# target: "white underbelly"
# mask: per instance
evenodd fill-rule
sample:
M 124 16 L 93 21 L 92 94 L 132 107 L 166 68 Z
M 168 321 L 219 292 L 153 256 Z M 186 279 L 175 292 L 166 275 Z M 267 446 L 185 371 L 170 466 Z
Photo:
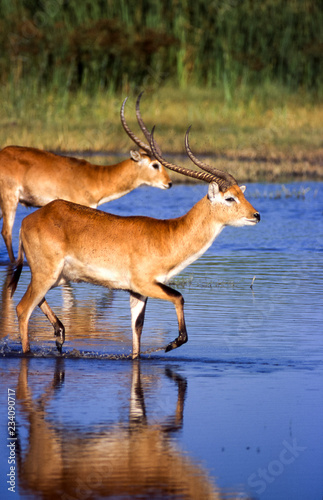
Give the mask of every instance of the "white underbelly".
M 83 281 L 97 284 L 111 288 L 124 289 L 130 289 L 130 278 L 124 269 L 108 268 L 95 264 L 87 264 L 79 260 L 72 257 L 66 257 L 63 270 L 63 276 L 66 280 L 75 281 Z

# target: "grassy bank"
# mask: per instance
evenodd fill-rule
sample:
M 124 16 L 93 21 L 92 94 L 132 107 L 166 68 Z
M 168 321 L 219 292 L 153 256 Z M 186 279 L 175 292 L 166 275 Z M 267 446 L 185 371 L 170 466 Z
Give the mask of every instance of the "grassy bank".
M 135 128 L 134 105 L 136 96 L 142 89 L 146 90 L 142 105 L 142 113 L 149 127 L 156 124 L 156 138 L 166 153 L 182 153 L 185 129 L 192 124 L 191 140 L 193 151 L 213 157 L 211 161 L 228 162 L 230 168 L 243 168 L 244 176 L 249 177 L 249 167 L 260 176 L 276 176 L 275 172 L 283 169 L 288 175 L 322 177 L 323 69 L 322 32 L 323 8 L 320 0 L 292 0 L 285 2 L 266 0 L 261 2 L 229 0 L 172 2 L 168 0 L 140 0 L 136 2 L 88 0 L 82 2 L 57 0 L 0 0 L 0 93 L 1 105 L 0 128 L 0 145 L 17 144 L 67 152 L 102 151 L 126 154 L 131 144 L 120 125 L 119 110 L 125 96 L 130 95 L 126 111 L 128 122 Z
M 229 104 L 221 91 L 190 87 L 183 91 L 166 85 L 153 92 L 146 91 L 141 102 L 142 115 L 148 127 L 156 126 L 156 138 L 165 153 L 184 153 L 184 135 L 188 126 L 192 125 L 190 137 L 192 149 L 197 153 L 205 155 L 220 166 L 224 161 L 244 178 L 248 179 L 257 171 L 257 176 L 275 180 L 281 173 L 298 177 L 323 178 L 323 103 L 313 102 L 311 96 L 300 92 L 293 94 L 275 86 L 269 85 L 260 89 L 239 88 Z M 64 93 L 49 91 L 38 92 L 31 87 L 21 90 L 9 86 L 1 88 L 2 112 L 0 119 L 0 143 L 2 147 L 10 144 L 25 145 L 65 152 L 90 152 L 127 153 L 132 144 L 121 126 L 119 112 L 125 93 L 99 92 L 92 96 L 85 92 Z M 134 108 L 136 96 L 130 92 L 126 108 L 126 117 L 130 126 L 140 135 L 136 121 Z

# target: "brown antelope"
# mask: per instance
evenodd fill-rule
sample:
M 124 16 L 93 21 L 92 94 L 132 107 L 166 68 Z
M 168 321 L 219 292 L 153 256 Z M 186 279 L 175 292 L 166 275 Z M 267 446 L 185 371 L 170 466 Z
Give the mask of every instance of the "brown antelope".
M 184 300 L 181 294 L 167 285 L 169 280 L 205 252 L 226 225 L 237 226 L 254 225 L 260 221 L 260 215 L 244 197 L 245 186 L 238 187 L 236 180 L 230 175 L 203 163 L 195 157 L 189 147 L 187 130 L 185 140 L 186 150 L 191 160 L 205 172 L 198 172 L 174 165 L 164 160 L 157 150 L 151 135 L 151 148 L 158 161 L 167 168 L 209 183 L 208 193 L 185 215 L 178 218 L 163 220 L 140 216 L 122 217 L 61 200 L 56 200 L 29 215 L 23 220 L 20 233 L 17 265 L 10 284 L 12 294 L 15 291 L 22 268 L 25 254 L 32 273 L 31 281 L 25 294 L 17 306 L 17 312 L 23 352 L 28 352 L 30 348 L 28 337 L 28 320 L 37 303 L 54 327 L 57 348 L 60 352 L 64 341 L 64 328 L 44 298 L 49 289 L 69 281 L 84 281 L 102 285 L 110 288 L 127 290 L 130 294 L 133 339 L 132 344 L 132 358 L 140 356 L 140 343 L 147 297 L 171 301 L 175 306 L 179 328 L 179 336 L 166 347 L 166 352 L 183 345 L 188 340 L 183 309 Z
M 130 158 L 114 165 L 107 166 L 95 165 L 83 160 L 59 155 L 29 147 L 9 146 L 0 151 L 0 220 L 3 216 L 2 234 L 11 262 L 15 261 L 12 245 L 12 230 L 18 203 L 27 206 L 40 207 L 55 199 L 62 199 L 95 208 L 100 205 L 123 196 L 143 184 L 165 189 L 171 188 L 172 183 L 165 169 L 154 157 L 148 144 L 140 140 L 129 128 L 124 117 L 125 100 L 121 109 L 121 122 L 126 132 L 138 147 L 139 151 L 130 150 Z M 137 117 L 140 124 L 141 119 L 139 109 L 140 94 L 138 99 L 137 110 Z

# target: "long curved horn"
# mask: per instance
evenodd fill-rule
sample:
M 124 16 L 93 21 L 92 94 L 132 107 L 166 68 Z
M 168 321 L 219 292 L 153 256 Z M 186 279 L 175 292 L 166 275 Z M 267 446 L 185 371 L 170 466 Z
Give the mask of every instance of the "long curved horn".
M 138 96 L 137 100 L 136 101 L 136 115 L 138 123 L 147 140 L 150 145 L 151 138 L 151 134 L 145 125 L 145 124 L 141 116 L 140 107 L 140 101 L 144 91 L 142 91 Z M 162 152 L 156 142 L 155 147 L 157 150 L 160 156 L 162 156 Z
M 150 138 L 151 134 L 150 133 L 146 127 L 141 116 L 140 109 L 140 101 L 144 91 L 142 91 L 138 96 L 136 102 L 136 115 L 138 123 L 148 142 L 150 142 Z
M 120 112 L 121 123 L 122 123 L 124 129 L 128 135 L 133 141 L 137 146 L 145 151 L 149 154 L 151 154 L 151 149 L 149 145 L 139 139 L 130 129 L 126 122 L 124 115 L 124 110 L 126 102 L 128 98 L 127 96 L 123 102 Z
M 154 126 L 151 133 L 150 140 L 150 144 L 152 152 L 156 159 L 165 167 L 169 169 L 184 175 L 187 176 L 205 181 L 206 182 L 211 182 L 215 180 L 213 175 L 206 173 L 202 172 L 198 172 L 182 167 L 180 167 L 174 164 L 167 162 L 158 152 L 159 148 L 157 147 L 153 137 L 154 135 L 155 126 Z
M 189 144 L 188 137 L 191 127 L 191 125 L 186 132 L 185 137 L 185 145 L 186 151 L 191 161 L 204 171 L 208 172 L 214 176 L 214 181 L 225 188 L 226 188 L 232 185 L 236 185 L 237 183 L 233 176 L 214 167 L 208 165 L 203 162 L 195 157 L 190 148 Z

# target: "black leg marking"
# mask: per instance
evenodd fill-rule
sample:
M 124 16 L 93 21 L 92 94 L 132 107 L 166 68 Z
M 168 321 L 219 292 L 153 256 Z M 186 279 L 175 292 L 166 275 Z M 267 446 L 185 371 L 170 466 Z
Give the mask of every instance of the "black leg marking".
M 174 349 L 179 347 L 188 341 L 188 337 L 186 332 L 184 333 L 182 333 L 180 332 L 179 336 L 173 341 L 166 346 L 165 352 L 168 352 Z
M 186 327 L 184 316 L 184 301 L 183 297 L 181 293 L 164 284 L 159 284 L 160 287 L 174 304 L 176 309 L 177 316 L 179 329 L 179 334 L 177 338 L 172 342 L 167 345 L 165 352 L 168 352 L 174 349 L 179 347 L 188 341 L 188 337 Z
M 61 321 L 57 317 L 52 310 L 48 304 L 45 298 L 43 298 L 38 305 L 46 316 L 52 325 L 54 329 L 54 334 L 56 338 L 56 346 L 59 352 L 62 353 L 62 346 L 65 340 L 65 328 Z
M 54 326 L 54 334 L 56 337 L 56 347 L 60 354 L 62 353 L 62 347 L 65 341 L 65 328 L 64 326 L 58 318 L 57 317 L 57 321 L 55 325 Z

